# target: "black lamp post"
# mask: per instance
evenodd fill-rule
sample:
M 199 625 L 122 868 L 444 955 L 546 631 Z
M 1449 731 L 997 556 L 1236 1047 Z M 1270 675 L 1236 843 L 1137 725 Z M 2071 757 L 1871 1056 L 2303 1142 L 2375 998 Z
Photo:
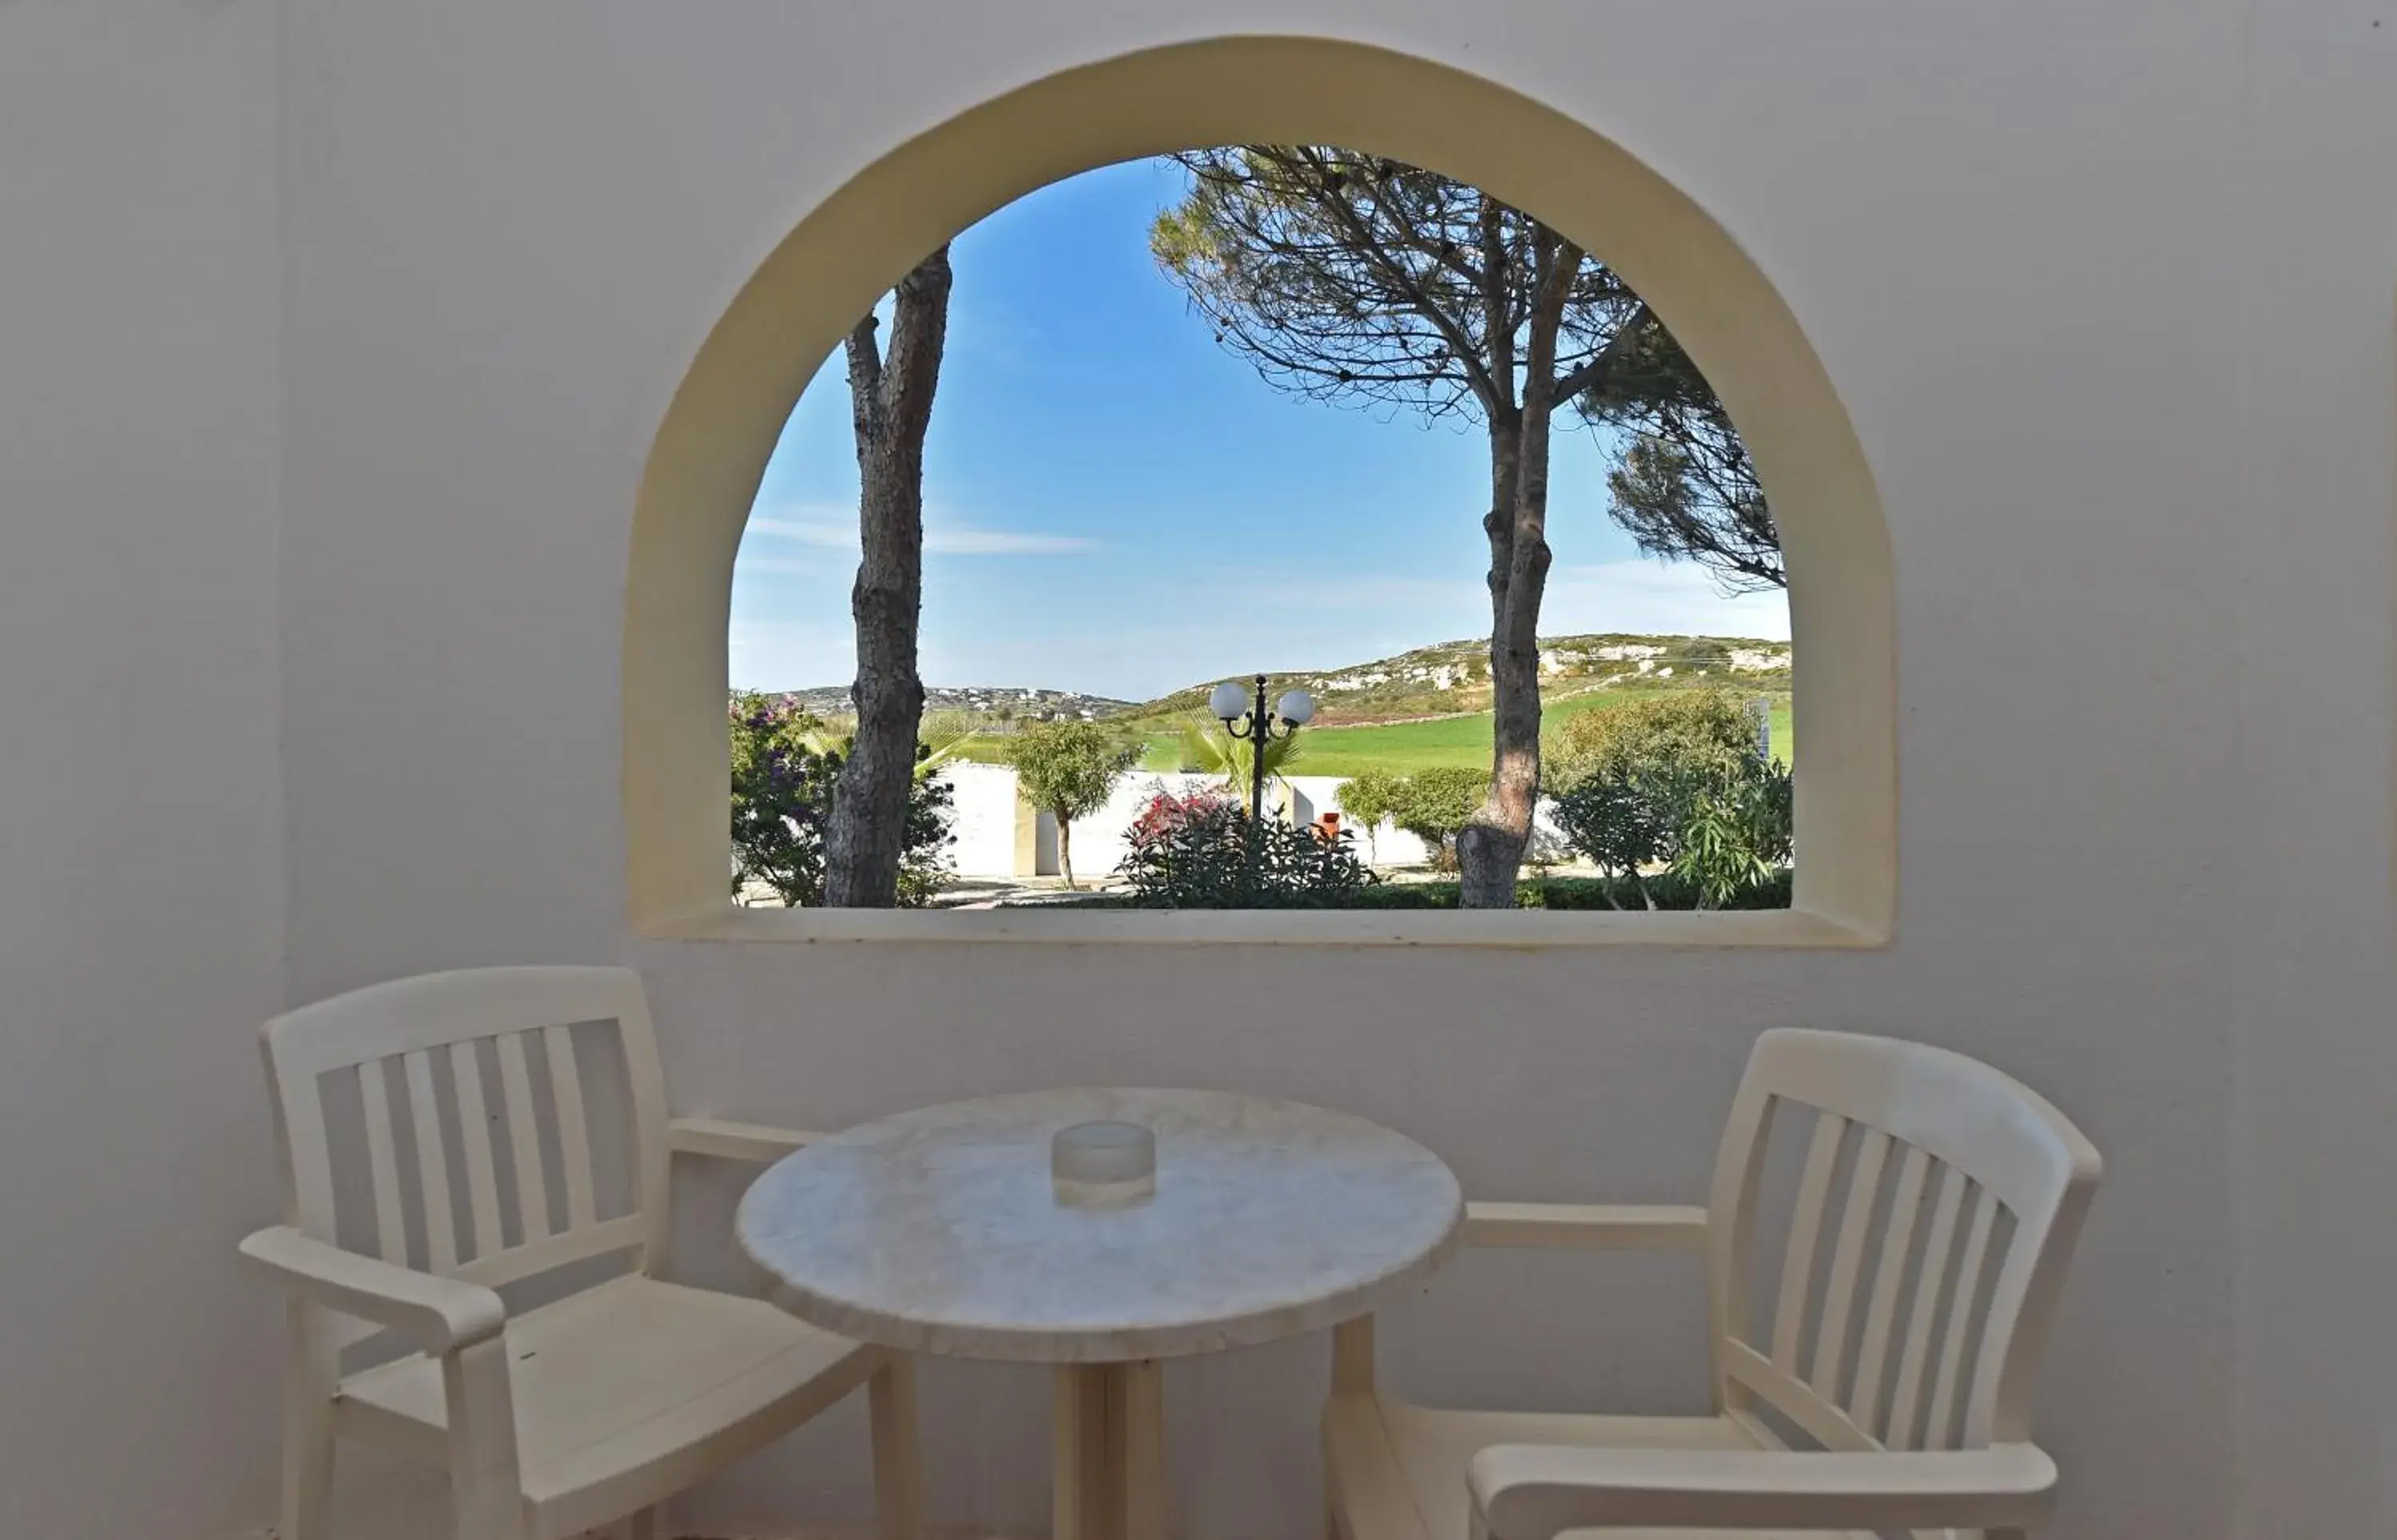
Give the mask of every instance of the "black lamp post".
M 1292 737 L 1314 716 L 1315 703 L 1304 690 L 1293 689 L 1283 694 L 1269 713 L 1266 701 L 1267 676 L 1260 672 L 1253 680 L 1253 699 L 1238 683 L 1225 682 L 1212 689 L 1209 706 L 1232 738 L 1252 740 L 1252 822 L 1261 822 L 1265 773 L 1265 746 L 1277 738 Z

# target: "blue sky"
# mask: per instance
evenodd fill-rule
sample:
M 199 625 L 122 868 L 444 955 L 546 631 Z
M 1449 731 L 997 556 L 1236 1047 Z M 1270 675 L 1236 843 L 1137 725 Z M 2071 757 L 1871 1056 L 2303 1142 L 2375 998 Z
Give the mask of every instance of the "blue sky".
M 1486 631 L 1486 442 L 1477 423 L 1300 402 L 1275 391 L 1215 342 L 1147 255 L 1146 227 L 1180 187 L 1176 168 L 1147 161 L 1095 170 L 1028 195 L 956 238 L 947 349 L 927 446 L 922 673 L 931 685 L 1032 685 L 1143 699 L 1211 678 L 1270 670 L 1334 668 Z M 843 364 L 837 351 L 802 396 L 766 470 L 735 568 L 730 678 L 739 688 L 846 684 L 854 670 L 847 593 L 855 570 L 857 481 Z M 1557 435 L 1549 525 L 1554 560 L 1542 632 L 1619 631 L 1787 637 L 1787 609 L 1779 594 L 1723 600 L 1699 569 L 1643 559 L 1607 517 L 1602 446 L 1580 428 Z

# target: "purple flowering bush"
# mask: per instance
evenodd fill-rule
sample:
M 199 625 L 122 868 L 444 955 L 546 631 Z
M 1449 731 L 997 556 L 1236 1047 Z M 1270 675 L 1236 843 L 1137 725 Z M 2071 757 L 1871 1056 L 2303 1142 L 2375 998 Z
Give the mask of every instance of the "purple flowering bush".
M 753 692 L 736 692 L 730 701 L 731 886 L 736 897 L 752 883 L 768 888 L 788 907 L 819 905 L 824 892 L 824 836 L 843 757 L 842 744 L 829 734 L 822 719 L 783 698 Z M 901 907 L 923 907 L 937 892 L 946 864 L 953 795 L 946 783 L 919 773 L 911 789 L 899 895 Z

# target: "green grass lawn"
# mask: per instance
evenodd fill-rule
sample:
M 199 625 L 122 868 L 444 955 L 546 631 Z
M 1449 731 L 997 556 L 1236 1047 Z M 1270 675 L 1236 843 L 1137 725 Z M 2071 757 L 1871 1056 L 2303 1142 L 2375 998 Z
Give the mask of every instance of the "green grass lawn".
M 1288 767 L 1292 775 L 1346 777 L 1374 767 L 1400 775 L 1440 765 L 1487 770 L 1492 754 L 1492 719 L 1488 711 L 1431 720 L 1390 724 L 1306 728 L 1299 753 Z M 1551 721 L 1605 705 L 1654 694 L 1650 691 L 1602 691 L 1571 697 L 1547 706 L 1545 719 Z M 1177 736 L 1168 732 L 1148 737 L 1140 766 L 1150 771 L 1173 771 L 1180 764 Z M 1789 697 L 1774 696 L 1769 723 L 1775 757 L 1787 763 L 1790 755 L 1791 720 Z M 958 757 L 991 763 L 1004 763 L 1006 739 L 995 737 L 970 738 Z
M 1440 765 L 1487 770 L 1492 755 L 1492 717 L 1484 712 L 1437 720 L 1381 725 L 1307 729 L 1299 755 L 1289 767 L 1296 775 L 1349 776 L 1373 767 L 1401 775 Z M 1543 716 L 1548 722 L 1653 692 L 1608 691 L 1575 697 L 1547 707 Z M 1769 722 L 1776 759 L 1788 760 L 1792 720 L 1788 697 L 1774 697 Z

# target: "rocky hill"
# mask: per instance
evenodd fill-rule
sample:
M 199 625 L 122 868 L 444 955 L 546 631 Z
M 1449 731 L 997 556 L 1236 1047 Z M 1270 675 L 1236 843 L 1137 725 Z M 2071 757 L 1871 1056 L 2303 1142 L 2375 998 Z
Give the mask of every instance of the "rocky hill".
M 1788 643 L 1738 638 L 1602 633 L 1543 639 L 1542 695 L 1551 701 L 1629 684 L 1669 687 L 1719 682 L 1771 691 L 1788 688 L 1790 650 Z M 1317 699 L 1319 723 L 1330 725 L 1392 722 L 1484 710 L 1492 704 L 1484 640 L 1444 642 L 1380 659 L 1334 670 L 1278 672 L 1267 676 L 1271 697 L 1297 686 Z M 926 710 L 964 712 L 991 724 L 1060 718 L 1177 721 L 1204 712 L 1213 680 L 1149 701 L 1134 702 L 1070 691 L 1012 686 L 926 689 Z M 850 709 L 847 685 L 781 692 L 782 697 L 824 717 L 846 716 Z
M 1541 646 L 1543 697 L 1550 700 L 1627 684 L 1681 685 L 1717 682 L 1774 690 L 1788 687 L 1790 653 L 1788 643 L 1752 639 L 1608 633 L 1544 638 Z M 1283 672 L 1268 675 L 1269 696 L 1294 687 L 1306 689 L 1318 701 L 1319 723 L 1332 724 L 1387 722 L 1488 710 L 1491 702 L 1485 640 L 1445 642 L 1373 661 L 1329 670 Z M 1132 717 L 1186 716 L 1203 712 L 1214 682 L 1209 680 L 1124 712 Z
M 1097 719 L 1140 709 L 1139 703 L 1069 691 L 1008 686 L 955 688 L 926 686 L 926 711 L 958 711 L 996 720 Z M 852 710 L 848 684 L 777 692 L 779 697 L 824 717 L 846 716 Z

